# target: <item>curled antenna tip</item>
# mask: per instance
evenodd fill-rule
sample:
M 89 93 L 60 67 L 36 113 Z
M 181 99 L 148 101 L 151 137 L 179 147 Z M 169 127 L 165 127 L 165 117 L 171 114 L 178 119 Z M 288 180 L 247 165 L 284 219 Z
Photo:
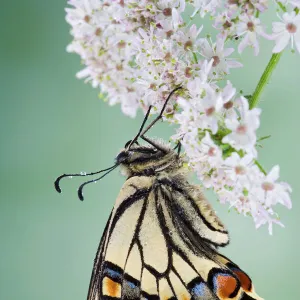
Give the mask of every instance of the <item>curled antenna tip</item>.
M 60 185 L 60 180 L 67 175 L 64 174 L 60 176 L 55 180 L 54 185 L 57 192 L 60 193 L 62 192 L 59 183 Z
M 93 182 L 95 182 L 95 183 L 102 179 L 104 177 L 117 167 L 120 164 L 115 164 L 115 165 L 107 169 L 97 172 L 98 173 L 105 171 L 108 171 L 103 174 L 103 175 L 98 178 L 91 180 L 88 181 L 80 185 L 78 189 L 78 196 L 81 201 L 85 200 L 84 199 L 83 194 L 83 190 L 84 186 Z
M 78 196 L 81 201 L 85 200 L 84 199 L 83 192 L 82 193 L 83 187 L 85 185 L 81 185 L 78 190 Z

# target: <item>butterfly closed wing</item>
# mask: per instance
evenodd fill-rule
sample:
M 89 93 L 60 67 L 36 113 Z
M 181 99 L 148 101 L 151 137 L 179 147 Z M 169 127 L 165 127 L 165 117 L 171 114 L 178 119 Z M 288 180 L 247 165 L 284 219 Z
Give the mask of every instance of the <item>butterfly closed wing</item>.
M 83 200 L 82 190 L 85 185 L 99 180 L 119 165 L 128 177 L 120 192 L 105 229 L 95 259 L 87 300 L 136 300 L 140 299 L 149 300 L 155 299 L 159 300 L 226 300 L 263 300 L 255 292 L 250 277 L 230 260 L 217 251 L 218 247 L 226 246 L 229 242 L 228 233 L 219 219 L 198 187 L 190 184 L 186 178 L 183 166 L 183 161 L 179 154 L 180 150 L 180 142 L 177 151 L 164 144 L 146 137 L 145 133 L 161 118 L 170 98 L 181 86 L 170 93 L 160 113 L 144 131 L 143 129 L 151 110 L 150 106 L 139 131 L 135 138 L 127 143 L 116 159 L 116 164 L 111 168 L 87 174 L 64 174 L 57 178 L 55 185 L 56 191 L 61 192 L 59 184 L 60 180 L 65 177 L 94 175 L 106 171 L 101 177 L 88 181 L 81 185 L 78 191 L 79 198 Z M 140 146 L 137 142 L 138 137 L 147 142 L 150 146 Z
M 228 245 L 229 239 L 227 231 L 204 197 L 199 188 L 188 183 L 185 177 L 182 166 L 182 160 L 174 150 L 160 143 L 158 147 L 133 145 L 128 149 L 121 151 L 116 160 L 127 174 L 128 178 L 120 192 L 103 235 L 95 261 L 88 297 L 88 300 L 136 299 L 245 299 L 260 299 L 255 292 L 250 278 L 236 265 L 228 259 L 217 252 L 217 247 Z

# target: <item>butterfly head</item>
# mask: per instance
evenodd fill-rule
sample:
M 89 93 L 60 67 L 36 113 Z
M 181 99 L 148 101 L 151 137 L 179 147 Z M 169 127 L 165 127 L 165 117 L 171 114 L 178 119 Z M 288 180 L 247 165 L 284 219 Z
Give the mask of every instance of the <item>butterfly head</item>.
M 160 142 L 156 141 L 157 147 L 153 146 L 149 146 L 134 144 L 130 145 L 130 140 L 121 151 L 116 158 L 116 163 L 120 165 L 125 172 L 126 175 L 130 176 L 139 174 L 150 175 L 154 175 L 159 172 L 168 170 L 169 171 L 173 169 L 178 169 L 181 165 L 180 159 L 175 151 L 168 146 Z

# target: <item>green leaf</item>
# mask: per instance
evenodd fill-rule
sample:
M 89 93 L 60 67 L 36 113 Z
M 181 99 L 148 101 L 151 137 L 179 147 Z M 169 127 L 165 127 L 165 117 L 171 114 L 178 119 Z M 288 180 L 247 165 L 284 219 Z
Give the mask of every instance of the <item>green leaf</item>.
M 258 139 L 257 142 L 259 142 L 263 140 L 268 139 L 272 136 L 270 135 L 266 135 L 268 136 L 264 136 Z

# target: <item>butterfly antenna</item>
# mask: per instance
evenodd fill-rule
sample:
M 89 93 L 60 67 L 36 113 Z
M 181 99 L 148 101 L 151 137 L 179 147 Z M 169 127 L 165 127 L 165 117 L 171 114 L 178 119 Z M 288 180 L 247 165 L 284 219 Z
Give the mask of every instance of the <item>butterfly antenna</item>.
M 171 91 L 166 100 L 160 112 L 160 113 L 150 124 L 143 132 L 141 132 L 139 136 L 143 137 L 147 131 L 148 132 L 151 129 L 154 124 L 162 118 L 164 112 L 169 101 L 172 96 L 177 90 L 182 89 L 182 87 L 180 86 Z
M 146 114 L 138 132 L 136 136 L 127 144 L 125 148 L 129 149 L 132 145 L 132 144 L 137 143 L 137 139 L 138 139 L 142 131 L 149 116 L 150 112 L 152 108 L 152 106 L 150 105 Z
M 142 137 L 145 139 L 147 138 L 143 137 L 144 135 L 159 119 L 161 119 L 167 105 L 171 97 L 177 90 L 182 89 L 182 87 L 180 86 L 171 91 L 171 92 L 168 96 L 162 108 L 158 117 L 157 116 L 153 122 L 143 131 L 143 129 L 148 118 L 151 110 L 152 108 L 152 106 L 150 105 L 144 119 L 140 128 L 137 134 L 134 138 L 129 144 L 127 149 L 128 149 L 136 142 L 139 137 Z
M 83 172 L 76 174 L 64 174 L 60 176 L 55 180 L 54 184 L 55 188 L 58 193 L 61 193 L 62 191 L 60 187 L 60 182 L 63 178 L 67 177 L 69 178 L 76 177 L 89 176 L 97 174 L 110 170 L 115 167 L 115 165 L 109 168 L 105 169 L 95 172 L 87 173 Z
M 98 178 L 88 181 L 80 185 L 79 189 L 78 190 L 78 196 L 81 201 L 85 200 L 84 199 L 83 194 L 83 190 L 84 186 L 91 183 L 95 183 L 102 179 L 104 177 L 112 171 L 117 167 L 118 167 L 119 164 L 117 164 L 112 167 L 108 169 L 104 170 L 101 171 L 105 171 L 108 170 L 108 171 Z

